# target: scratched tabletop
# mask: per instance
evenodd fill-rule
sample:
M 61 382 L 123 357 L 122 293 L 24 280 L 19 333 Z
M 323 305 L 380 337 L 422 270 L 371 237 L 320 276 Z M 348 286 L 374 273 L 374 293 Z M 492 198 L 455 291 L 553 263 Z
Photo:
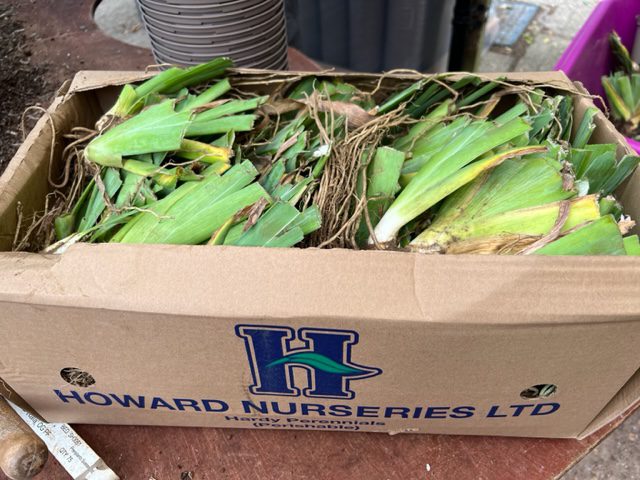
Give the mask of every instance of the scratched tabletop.
M 634 407 L 583 441 L 574 440 L 405 434 L 393 436 L 376 433 L 325 432 L 229 429 L 76 425 L 76 430 L 84 439 L 123 480 L 252 480 L 349 480 L 354 479 L 379 480 L 433 480 L 438 479 L 477 480 L 545 480 L 558 478 L 633 412 Z M 56 461 L 50 459 L 40 478 L 48 480 L 68 480 L 69 476 Z

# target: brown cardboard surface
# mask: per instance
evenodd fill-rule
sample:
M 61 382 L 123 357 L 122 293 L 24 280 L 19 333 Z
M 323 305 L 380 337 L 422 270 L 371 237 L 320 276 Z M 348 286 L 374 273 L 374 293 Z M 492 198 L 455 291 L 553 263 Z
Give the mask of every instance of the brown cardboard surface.
M 142 80 L 154 74 L 135 71 L 81 71 L 75 75 L 68 90 L 69 95 L 76 92 L 87 91 L 111 85 L 117 85 Z M 543 83 L 547 85 L 566 89 L 577 90 L 565 74 L 561 71 L 547 72 L 475 73 L 480 77 L 490 79 L 502 78 L 509 80 L 522 82 Z M 247 78 L 268 75 L 275 79 L 295 78 L 306 75 L 320 76 L 324 75 L 337 77 L 378 79 L 381 75 L 369 73 L 351 73 L 339 72 L 328 69 L 322 72 L 301 72 L 297 71 L 291 72 L 275 72 L 267 70 L 235 68 L 229 70 Z M 397 70 L 386 73 L 384 77 L 402 79 L 421 78 L 431 76 L 408 70 Z M 451 72 L 446 75 L 454 77 L 462 75 L 462 72 Z
M 48 420 L 65 422 L 289 428 L 558 437 L 574 437 L 588 432 L 622 411 L 640 397 L 640 258 L 580 257 L 432 256 L 397 252 L 150 245 L 76 245 L 61 256 L 9 252 L 19 201 L 27 212 L 43 208 L 52 131 L 46 119 L 39 122 L 0 180 L 0 358 L 0 376 Z M 317 367 L 289 367 L 288 389 L 299 388 L 299 396 L 261 394 L 255 377 L 256 357 L 243 327 L 281 329 L 293 339 L 279 345 L 283 353 L 314 352 L 329 338 L 350 335 L 349 349 L 340 343 L 343 366 L 362 367 L 366 378 L 343 376 L 340 395 L 313 395 L 319 373 Z M 133 72 L 81 72 L 51 108 L 57 138 L 74 125 L 90 125 L 113 96 L 114 86 L 143 76 Z M 536 81 L 576 91 L 561 72 L 506 74 L 510 79 Z M 628 212 L 640 219 L 640 177 L 638 172 L 626 185 L 622 196 Z M 92 374 L 96 383 L 88 387 L 71 386 L 59 376 L 62 368 L 77 367 Z M 601 114 L 597 120 L 596 141 L 620 142 L 620 155 L 629 150 L 611 124 Z M 557 394 L 545 399 L 523 400 L 519 393 L 531 385 L 557 384 Z M 580 117 L 591 100 L 575 95 L 576 115 Z M 249 83 L 265 73 L 243 73 L 234 79 Z M 292 72 L 272 75 L 275 80 L 300 75 Z M 352 79 L 372 77 L 364 74 L 338 74 Z
M 638 359 L 632 348 L 638 342 L 637 327 L 631 323 L 529 327 L 493 326 L 467 326 L 422 324 L 417 322 L 400 322 L 391 329 L 386 321 L 322 319 L 322 328 L 351 329 L 360 332 L 357 361 L 384 369 L 380 377 L 358 381 L 356 398 L 349 400 L 305 399 L 254 396 L 246 390 L 250 374 L 242 341 L 233 333 L 238 318 L 211 318 L 52 307 L 45 308 L 47 323 L 33 316 L 32 305 L 2 304 L 3 312 L 19 320 L 26 334 L 13 335 L 10 350 L 3 356 L 3 378 L 29 393 L 28 401 L 50 421 L 252 427 L 253 422 L 226 420 L 227 416 L 253 417 L 242 409 L 242 401 L 277 403 L 287 412 L 291 401 L 298 405 L 343 405 L 372 407 L 371 416 L 386 408 L 442 407 L 438 414 L 451 414 L 453 408 L 470 405 L 476 409 L 474 417 L 459 419 L 421 419 L 408 421 L 398 418 L 365 417 L 357 420 L 383 422 L 366 428 L 375 431 L 408 431 L 440 433 L 499 434 L 542 436 L 571 436 L 579 433 L 631 374 Z M 545 402 L 525 401 L 518 396 L 522 388 L 542 382 L 557 382 L 560 392 L 548 401 L 562 405 L 555 415 L 529 416 L 534 405 Z M 223 400 L 230 408 L 223 413 L 182 412 L 166 407 L 149 408 L 152 397 L 159 397 L 172 406 L 174 398 Z M 71 399 L 66 403 L 56 399 L 55 388 L 70 396 L 73 391 L 104 404 L 110 396 L 146 396 L 147 408 L 128 408 L 96 405 Z M 59 366 L 79 366 L 93 375 L 97 383 L 87 389 L 66 385 L 58 375 Z M 496 416 L 514 412 L 512 405 L 526 405 L 524 412 L 517 418 L 485 418 L 494 405 L 501 406 Z M 286 325 L 295 328 L 319 325 L 316 318 L 286 319 Z M 285 417 L 303 420 L 324 419 L 350 422 L 354 419 L 310 414 Z M 248 319 L 240 323 L 284 325 L 282 318 Z M 34 358 L 32 345 L 39 345 L 39 354 Z M 582 348 L 567 349 L 569 342 Z M 600 379 L 596 387 L 590 379 Z M 629 353 L 620 355 L 618 348 Z
M 105 244 L 76 244 L 63 255 L 39 255 L 24 253 L 5 253 L 0 255 L 0 268 L 3 274 L 0 302 L 122 310 L 166 314 L 247 318 L 275 317 L 287 318 L 320 316 L 330 318 L 386 320 L 390 322 L 404 320 L 439 323 L 528 324 L 635 322 L 640 308 L 640 296 L 636 295 L 640 281 L 640 258 L 600 257 L 580 258 L 532 256 L 434 256 L 400 252 L 229 247 Z M 202 294 L 193 296 L 194 285 Z M 163 285 L 172 295 L 163 295 Z
M 640 392 L 640 370 L 638 370 L 625 385 L 619 391 L 594 420 L 578 437 L 581 439 L 590 435 L 611 421 L 618 417 L 630 406 L 638 401 L 638 392 Z

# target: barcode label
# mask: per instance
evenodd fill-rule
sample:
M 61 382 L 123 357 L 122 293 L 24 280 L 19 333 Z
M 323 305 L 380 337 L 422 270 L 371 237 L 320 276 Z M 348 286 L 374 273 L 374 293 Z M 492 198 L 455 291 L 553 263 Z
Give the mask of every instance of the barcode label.
M 65 469 L 74 480 L 119 480 L 119 478 L 89 446 L 68 424 L 60 423 L 46 423 L 12 403 L 8 400 L 9 404 L 27 424 L 44 442 L 51 453 Z

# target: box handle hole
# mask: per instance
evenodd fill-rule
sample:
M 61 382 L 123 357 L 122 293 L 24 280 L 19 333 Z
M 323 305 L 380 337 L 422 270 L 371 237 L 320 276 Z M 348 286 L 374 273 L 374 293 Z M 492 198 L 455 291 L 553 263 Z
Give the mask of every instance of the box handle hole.
M 520 396 L 525 399 L 530 399 L 547 398 L 553 395 L 557 392 L 557 386 L 554 384 L 538 384 L 525 389 L 520 393 Z
M 64 381 L 74 386 L 84 387 L 88 387 L 95 384 L 95 380 L 92 375 L 86 372 L 74 367 L 65 367 L 60 371 L 60 375 Z

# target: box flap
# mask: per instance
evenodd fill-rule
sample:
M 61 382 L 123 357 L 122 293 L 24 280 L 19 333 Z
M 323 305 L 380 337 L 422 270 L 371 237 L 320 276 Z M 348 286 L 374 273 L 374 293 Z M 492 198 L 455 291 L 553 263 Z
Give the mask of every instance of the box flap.
M 74 77 L 67 93 L 69 94 L 101 88 L 106 86 L 121 85 L 128 83 L 140 81 L 153 76 L 156 72 L 124 71 L 80 71 Z
M 122 71 L 88 71 L 79 71 L 74 77 L 68 91 L 68 94 L 90 90 L 112 85 L 122 85 L 126 83 L 141 81 L 152 76 L 158 72 Z M 521 82 L 542 82 L 551 87 L 567 89 L 573 91 L 577 91 L 575 86 L 562 71 L 554 71 L 552 72 L 520 72 L 498 73 L 473 73 L 481 78 L 492 79 L 497 78 Z M 368 73 L 338 72 L 330 69 L 320 72 L 309 72 L 291 71 L 275 72 L 271 70 L 267 70 L 240 68 L 230 69 L 231 73 L 249 77 L 268 75 L 274 79 L 298 78 L 302 75 L 309 75 L 320 76 L 329 74 L 334 77 L 353 78 L 366 78 L 375 79 L 379 78 L 380 74 Z M 435 75 L 431 74 L 424 74 L 410 70 L 395 70 L 385 74 L 385 77 L 407 79 L 422 78 Z M 465 72 L 454 72 L 445 74 L 452 77 L 465 75 Z
M 102 244 L 76 244 L 63 255 L 39 255 L 23 253 L 0 253 L 0 269 L 4 277 L 0 287 L 0 301 L 22 303 L 238 318 L 261 318 L 270 314 L 279 318 L 290 316 L 315 316 L 319 310 L 327 317 L 497 324 L 562 323 L 584 323 L 618 321 L 637 321 L 640 317 L 640 258 L 619 257 L 469 256 L 432 256 L 402 252 L 193 246 Z M 205 297 L 190 294 L 197 289 L 206 292 Z M 172 295 L 162 295 L 170 288 Z

